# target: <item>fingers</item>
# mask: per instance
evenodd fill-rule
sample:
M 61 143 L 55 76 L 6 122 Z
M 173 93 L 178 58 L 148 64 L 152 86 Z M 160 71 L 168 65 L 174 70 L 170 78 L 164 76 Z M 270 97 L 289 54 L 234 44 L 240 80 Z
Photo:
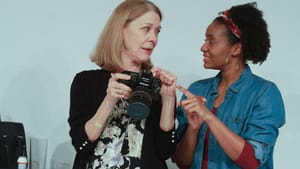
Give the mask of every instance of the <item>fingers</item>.
M 201 111 L 202 113 L 205 108 L 206 108 L 205 103 L 206 102 L 203 102 L 201 98 L 196 96 L 197 97 L 188 98 L 179 102 L 179 106 L 181 106 L 185 111 L 186 112 L 189 114 L 197 114 L 197 116 L 201 117 Z
M 167 71 L 161 71 L 160 74 L 161 79 L 164 84 L 169 85 L 169 86 L 174 84 L 175 87 L 176 83 L 177 77 L 171 73 Z
M 192 98 L 196 97 L 197 99 L 203 103 L 205 103 L 206 102 L 206 98 L 205 98 L 201 96 L 197 96 L 192 93 L 185 88 L 180 85 L 176 85 L 176 88 L 182 92 L 187 98 Z
M 189 98 L 196 96 L 190 92 L 186 89 L 180 85 L 176 85 L 176 88 L 180 91 L 188 98 Z
M 118 73 L 111 73 L 111 79 L 110 77 L 107 89 L 107 94 L 110 95 L 110 96 L 118 99 L 123 98 L 127 99 L 130 95 L 131 91 L 132 91 L 130 87 L 122 83 L 121 83 L 117 81 L 121 79 L 125 80 L 129 80 L 130 78 L 130 76 L 126 74 Z
M 181 105 L 183 108 L 189 112 L 193 112 L 193 110 L 199 105 L 197 103 L 193 101 L 188 101 L 190 102 L 182 102 Z
M 120 79 L 126 80 L 130 80 L 131 77 L 127 74 L 121 73 L 111 73 L 111 77 L 113 81 L 114 79 L 116 81 Z
M 161 69 L 156 67 L 153 67 L 151 70 L 151 71 L 153 74 L 153 76 L 159 78 L 161 71 Z
M 200 112 L 202 112 L 206 108 L 205 103 L 206 105 L 206 99 L 204 97 L 195 95 L 189 91 L 185 88 L 180 85 L 176 85 L 176 88 L 184 94 L 187 98 L 180 101 L 177 105 L 182 107 L 187 113 L 192 114 L 197 114 L 200 118 Z
M 177 76 L 168 71 L 157 67 L 153 67 L 151 70 L 154 76 L 155 77 L 159 78 L 161 80 L 162 84 L 164 84 L 170 86 L 174 84 L 176 84 L 177 77 L 175 77 Z

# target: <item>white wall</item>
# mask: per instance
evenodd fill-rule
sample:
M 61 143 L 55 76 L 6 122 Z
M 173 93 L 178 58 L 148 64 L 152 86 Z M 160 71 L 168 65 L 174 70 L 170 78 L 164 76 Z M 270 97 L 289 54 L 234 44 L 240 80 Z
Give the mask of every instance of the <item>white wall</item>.
M 89 59 L 102 28 L 112 11 L 121 0 L 91 0 L 87 1 L 71 0 L 51 0 L 46 1 L 34 0 L 0 0 L 0 7 L 0 112 L 2 120 L 22 122 L 25 126 L 26 134 L 32 139 L 34 151 L 41 151 L 43 143 L 46 152 L 45 156 L 32 157 L 41 159 L 46 158 L 46 169 L 59 169 L 70 168 L 74 155 L 74 151 L 70 143 L 67 120 L 68 114 L 70 85 L 75 73 L 87 69 L 93 69 L 98 68 Z M 299 118 L 297 103 L 300 96 L 299 83 L 299 43 L 300 23 L 298 22 L 300 15 L 299 8 L 300 2 L 296 0 L 274 1 L 258 1 L 258 7 L 264 11 L 269 27 L 272 43 L 271 52 L 267 61 L 261 66 L 251 66 L 254 72 L 276 83 L 281 91 L 285 102 L 287 119 L 286 125 L 281 129 L 274 155 L 276 168 L 280 169 L 296 167 L 299 149 L 300 133 L 295 131 L 300 127 L 297 123 Z M 159 44 L 152 56 L 154 63 L 177 74 L 179 83 L 186 86 L 194 80 L 214 75 L 215 71 L 203 70 L 202 65 L 202 55 L 199 49 L 203 42 L 205 29 L 218 12 L 228 8 L 233 5 L 251 1 L 240 0 L 232 1 L 216 1 L 192 0 L 188 1 L 174 0 L 170 1 L 162 0 L 154 0 L 160 7 L 163 13 L 162 31 L 159 38 Z M 41 162 L 37 168 L 42 168 Z M 178 92 L 178 97 L 182 96 Z

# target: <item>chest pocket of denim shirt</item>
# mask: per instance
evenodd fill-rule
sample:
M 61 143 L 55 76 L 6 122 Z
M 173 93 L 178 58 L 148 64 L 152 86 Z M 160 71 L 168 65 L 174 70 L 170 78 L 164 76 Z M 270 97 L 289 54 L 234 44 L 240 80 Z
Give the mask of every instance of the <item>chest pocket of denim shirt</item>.
M 243 128 L 245 124 L 245 118 L 241 117 L 231 116 L 226 116 L 225 119 L 225 125 L 229 128 L 235 133 L 239 135 L 242 133 Z

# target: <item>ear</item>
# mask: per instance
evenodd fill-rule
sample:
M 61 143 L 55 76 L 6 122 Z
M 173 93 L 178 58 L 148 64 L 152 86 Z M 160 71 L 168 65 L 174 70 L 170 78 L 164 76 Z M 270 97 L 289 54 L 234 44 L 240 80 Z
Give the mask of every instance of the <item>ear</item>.
M 241 42 L 239 42 L 235 44 L 232 46 L 232 54 L 233 56 L 237 56 L 241 54 L 242 50 L 242 46 Z

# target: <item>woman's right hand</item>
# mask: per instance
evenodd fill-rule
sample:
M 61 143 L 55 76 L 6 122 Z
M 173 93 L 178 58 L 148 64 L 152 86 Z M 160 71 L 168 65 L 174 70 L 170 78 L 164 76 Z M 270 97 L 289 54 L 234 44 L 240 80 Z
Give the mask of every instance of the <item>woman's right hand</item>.
M 190 92 L 186 89 L 180 85 L 176 85 L 177 89 L 181 91 L 187 98 L 178 102 L 178 106 L 180 106 L 185 110 L 188 120 L 190 127 L 192 127 L 192 129 L 197 130 L 199 129 L 204 121 L 202 113 L 203 111 L 207 110 L 206 106 L 205 105 L 206 99 L 203 97 L 194 95 L 194 94 Z
M 114 103 L 114 104 L 118 102 L 118 100 L 122 98 L 127 99 L 129 96 L 132 90 L 130 87 L 118 81 L 120 79 L 126 80 L 130 80 L 130 76 L 126 74 L 122 73 L 111 73 L 111 78 L 109 79 L 108 86 L 106 91 L 107 93 L 106 97 L 108 98 L 110 102 Z
M 106 95 L 103 101 L 100 105 L 95 114 L 91 119 L 86 122 L 85 127 L 86 132 L 90 141 L 94 142 L 98 139 L 105 127 L 106 122 L 110 114 L 112 107 L 122 98 L 127 99 L 129 96 L 131 92 L 131 88 L 122 83 L 118 81 L 119 79 L 128 80 L 130 79 L 130 76 L 126 74 L 120 73 L 111 73 L 111 76 L 108 82 L 108 86 L 106 90 Z

